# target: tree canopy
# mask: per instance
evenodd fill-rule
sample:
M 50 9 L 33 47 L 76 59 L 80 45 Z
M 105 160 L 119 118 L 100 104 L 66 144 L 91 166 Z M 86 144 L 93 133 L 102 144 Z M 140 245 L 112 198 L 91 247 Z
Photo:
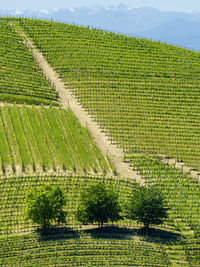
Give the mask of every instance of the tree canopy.
M 76 215 L 77 220 L 83 223 L 84 224 L 94 223 L 98 223 L 99 227 L 102 227 L 105 222 L 106 224 L 109 220 L 113 222 L 118 220 L 122 217 L 120 215 L 121 209 L 118 202 L 118 195 L 111 189 L 106 188 L 104 183 L 98 183 L 94 185 L 93 185 L 82 192 L 80 202 L 80 204 L 77 210 Z
M 136 220 L 143 223 L 146 229 L 147 228 L 148 229 L 150 225 L 154 224 L 157 225 L 162 224 L 164 221 L 168 216 L 167 212 L 168 208 L 163 197 L 161 192 L 154 186 L 148 188 L 146 187 L 141 187 L 134 189 L 127 210 L 127 217 L 133 220 Z
M 25 212 L 26 216 L 25 218 L 33 221 L 33 223 L 39 224 L 43 228 L 48 228 L 50 225 L 53 220 L 57 223 L 64 223 L 65 221 L 66 213 L 63 209 L 63 208 L 66 204 L 66 200 L 64 194 L 60 188 L 58 187 L 54 187 L 50 185 L 45 185 L 42 187 L 32 188 L 27 194 L 25 199 L 26 207 Z

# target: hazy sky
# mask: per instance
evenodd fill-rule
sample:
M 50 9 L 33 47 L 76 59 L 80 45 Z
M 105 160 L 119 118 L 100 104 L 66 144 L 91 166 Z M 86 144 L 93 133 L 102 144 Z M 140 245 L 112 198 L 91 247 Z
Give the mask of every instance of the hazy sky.
M 164 11 L 183 11 L 187 12 L 194 11 L 200 11 L 200 0 L 36 0 L 32 1 L 24 0 L 0 0 L 0 9 L 12 9 L 16 8 L 25 9 L 41 9 L 64 8 L 70 8 L 83 6 L 87 6 L 102 5 L 106 6 L 123 3 L 130 7 L 134 7 L 149 6 L 157 8 Z

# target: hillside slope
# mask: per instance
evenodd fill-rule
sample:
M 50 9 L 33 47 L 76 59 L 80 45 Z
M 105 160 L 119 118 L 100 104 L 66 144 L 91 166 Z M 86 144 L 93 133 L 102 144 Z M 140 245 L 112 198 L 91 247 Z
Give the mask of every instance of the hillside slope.
M 8 106 L 0 107 L 0 137 L 1 141 L 0 152 L 0 174 L 18 173 L 27 172 L 38 172 L 61 171 L 85 173 L 110 173 L 111 170 L 109 162 L 104 158 L 101 152 L 96 146 L 87 128 L 82 127 L 78 122 L 76 118 L 70 110 L 67 111 L 62 109 L 48 108 L 21 107 L 17 106 Z
M 36 20 L 20 20 L 21 25 L 29 36 L 33 39 L 42 53 L 72 90 L 86 109 L 91 113 L 112 139 L 116 142 L 126 151 L 162 153 L 183 161 L 190 166 L 200 169 L 199 161 L 200 153 L 199 147 L 200 137 L 199 127 L 200 105 L 199 83 L 200 77 L 200 68 L 199 53 L 181 48 L 147 40 L 134 38 L 103 31 L 69 25 Z
M 82 190 L 95 183 L 101 181 L 118 192 L 123 215 L 133 189 L 139 185 L 130 177 L 112 176 L 113 166 L 109 158 L 104 157 L 94 142 L 87 128 L 81 126 L 72 112 L 63 101 L 55 102 L 46 95 L 46 89 L 41 96 L 41 101 L 32 101 L 39 106 L 27 105 L 28 100 L 37 99 L 28 95 L 25 100 L 26 91 L 22 92 L 19 100 L 27 104 L 22 105 L 16 104 L 17 94 L 11 91 L 12 99 L 5 94 L 5 99 L 13 104 L 0 103 L 0 170 L 1 174 L 0 191 L 0 245 L 0 264 L 4 266 L 16 264 L 20 266 L 33 265 L 41 266 L 62 265 L 102 265 L 191 266 L 199 266 L 199 226 L 199 183 L 194 179 L 162 162 L 162 157 L 153 155 L 161 152 L 184 160 L 192 166 L 199 166 L 198 158 L 199 126 L 198 122 L 199 110 L 199 68 L 198 53 L 166 45 L 85 28 L 41 21 L 2 19 L 7 32 L 13 29 L 13 48 L 16 41 L 29 56 L 31 62 L 30 69 L 34 73 L 35 69 L 40 72 L 40 78 L 46 81 L 30 52 L 15 31 L 19 25 L 39 48 L 42 53 L 67 84 L 62 96 L 62 100 L 70 95 L 64 92 L 71 89 L 83 105 L 97 120 L 107 133 L 108 138 L 128 152 L 123 159 L 129 162 L 137 175 L 148 185 L 155 183 L 162 191 L 171 209 L 167 221 L 160 226 L 150 230 L 149 235 L 141 229 L 141 224 L 126 219 L 100 231 L 95 229 L 96 225 L 81 226 L 75 219 L 74 212 L 77 208 Z M 36 230 L 37 225 L 33 225 L 24 218 L 24 199 L 27 191 L 33 187 L 39 187 L 47 183 L 61 186 L 67 197 L 67 223 L 46 233 Z M 14 48 L 9 51 L 12 56 L 11 65 L 15 62 Z M 64 105 L 64 108 L 45 106 L 44 104 Z M 26 78 L 26 68 L 22 67 L 21 72 Z M 54 75 L 58 83 L 57 74 L 50 71 L 50 76 Z M 16 66 L 12 65 L 14 79 Z M 5 88 L 9 86 L 9 81 L 5 80 Z M 129 163 L 122 162 L 124 167 Z M 32 84 L 31 90 L 36 92 Z M 193 108 L 189 105 L 192 100 Z
M 45 78 L 41 72 L 31 53 L 28 49 L 24 44 L 18 33 L 9 24 L 6 19 L 1 19 L 0 22 L 0 60 L 1 64 L 0 69 L 0 101 L 34 104 L 48 104 L 58 105 L 57 101 L 58 97 L 55 90 L 49 83 Z

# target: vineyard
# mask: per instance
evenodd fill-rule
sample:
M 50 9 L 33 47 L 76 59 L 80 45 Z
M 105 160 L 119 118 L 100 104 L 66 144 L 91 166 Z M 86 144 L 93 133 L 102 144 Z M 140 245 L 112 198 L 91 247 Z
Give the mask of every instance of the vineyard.
M 105 266 L 200 266 L 200 187 L 199 180 L 170 164 L 166 159 L 173 158 L 175 163 L 179 162 L 200 172 L 200 83 L 200 53 L 161 43 L 78 26 L 39 20 L 4 18 L 0 18 L 0 176 L 0 266 L 7 266 Z M 161 226 L 152 226 L 148 233 L 142 228 L 143 224 L 126 218 L 126 208 L 131 198 L 132 190 L 139 186 L 134 177 L 122 177 L 117 170 L 117 161 L 122 156 L 120 168 L 124 166 L 135 174 L 148 186 L 155 185 L 160 189 L 170 209 L 167 220 Z M 25 197 L 30 188 L 38 188 L 46 184 L 58 185 L 66 195 L 67 203 L 65 210 L 67 213 L 66 224 L 54 227 L 44 234 L 36 225 L 25 219 Z M 118 193 L 122 219 L 116 223 L 109 222 L 103 229 L 97 229 L 97 225 L 80 225 L 75 216 L 82 192 L 99 181 L 104 182 L 107 188 L 111 188 Z M 76 97 L 84 110 L 90 114 L 90 118 L 98 123 L 100 130 L 96 135 L 91 129 L 91 124 L 81 124 L 73 112 L 72 104 L 65 94 L 61 94 L 56 84 L 34 56 L 33 50 L 27 43 L 28 38 L 57 74 L 55 82 L 62 80 L 65 84 L 64 92 L 69 92 Z M 100 150 L 97 136 L 105 133 L 114 150 L 121 152 L 117 159 L 112 157 L 107 148 Z
M 1 165 L 0 169 L 1 173 L 14 173 L 18 171 L 44 172 L 49 171 L 64 171 L 79 172 L 108 173 L 112 170 L 109 161 L 105 159 L 95 144 L 88 130 L 80 125 L 76 118 L 70 110 L 67 111 L 62 109 L 48 108 L 44 108 L 11 106 L 6 105 L 6 106 L 0 108 L 0 136 L 1 140 L 0 153 L 0 159 Z
M 180 234 L 179 226 L 183 226 L 183 222 L 176 225 L 177 231 L 174 226 L 174 221 L 175 212 L 169 219 L 158 231 L 161 239 L 138 235 L 140 224 L 127 220 L 119 221 L 117 227 L 105 228 L 105 233 L 91 230 L 84 230 L 75 219 L 74 212 L 78 205 L 81 191 L 98 181 L 105 181 L 107 187 L 111 187 L 117 191 L 119 195 L 120 204 L 123 208 L 128 200 L 132 190 L 137 184 L 133 181 L 125 179 L 100 177 L 99 175 L 93 176 L 86 175 L 82 176 L 64 176 L 57 174 L 49 176 L 45 175 L 39 176 L 8 177 L 1 180 L 0 187 L 2 192 L 0 209 L 1 233 L 5 235 L 0 238 L 2 265 L 11 265 L 16 261 L 18 265 L 37 264 L 42 266 L 52 264 L 62 264 L 67 261 L 69 265 L 103 265 L 107 264 L 114 265 L 132 264 L 151 266 L 170 266 L 172 262 L 180 262 L 186 267 L 189 261 L 194 266 L 198 266 L 199 251 L 200 243 L 191 237 L 182 240 Z M 24 200 L 27 190 L 31 187 L 35 186 L 39 187 L 46 183 L 50 183 L 53 185 L 59 185 L 65 192 L 68 200 L 67 207 L 67 223 L 64 229 L 55 228 L 52 233 L 44 236 L 37 232 L 37 227 L 24 220 Z M 30 235 L 21 236 L 20 233 L 33 231 L 35 229 L 36 232 Z
M 64 191 L 67 197 L 67 214 L 68 212 L 67 221 L 67 226 L 72 227 L 78 224 L 78 223 L 75 219 L 74 213 L 77 207 L 79 202 L 80 194 L 84 188 L 86 188 L 98 181 L 101 181 L 105 179 L 107 186 L 111 186 L 119 193 L 120 201 L 122 207 L 127 201 L 128 197 L 131 192 L 132 188 L 137 185 L 133 181 L 129 181 L 125 179 L 112 178 L 108 178 L 103 175 L 97 174 L 99 175 L 93 176 L 86 174 L 81 176 L 77 174 L 65 175 L 57 173 L 54 173 L 50 176 L 45 174 L 32 176 L 28 175 L 20 176 L 12 176 L 1 179 L 0 186 L 2 194 L 1 195 L 1 211 L 0 218 L 1 234 L 12 233 L 19 233 L 23 231 L 29 232 L 38 226 L 33 226 L 30 222 L 26 222 L 24 218 L 25 217 L 24 210 L 25 206 L 24 201 L 25 196 L 29 188 L 42 186 L 46 183 L 49 183 L 53 185 L 59 185 Z M 127 223 L 131 226 L 131 221 Z M 125 222 L 121 222 L 122 226 Z
M 182 161 L 196 169 L 200 169 L 199 161 L 200 155 L 199 143 L 200 139 L 199 125 L 200 103 L 199 89 L 200 71 L 199 53 L 161 43 L 125 36 L 88 28 L 36 20 L 21 20 L 21 24 L 28 36 L 32 38 L 48 61 L 56 70 L 85 107 L 105 130 L 114 143 L 118 143 L 125 151 L 140 152 L 159 152 Z
M 150 242 L 146 242 L 143 240 L 139 241 L 135 241 L 121 235 L 115 235 L 113 241 L 113 236 L 110 234 L 105 234 L 94 239 L 89 234 L 81 236 L 77 236 L 74 232 L 60 236 L 55 235 L 50 238 L 45 238 L 41 241 L 37 242 L 40 236 L 36 235 L 16 237 L 6 240 L 0 240 L 0 244 L 6 244 L 6 246 L 1 246 L 0 253 L 2 258 L 1 265 L 7 266 L 9 265 L 26 266 L 30 265 L 45 266 L 56 266 L 54 265 L 63 266 L 102 266 L 109 265 L 113 266 L 115 265 L 119 266 L 124 265 L 126 266 L 135 264 L 140 266 L 170 266 L 165 252 L 166 246 L 159 244 L 153 244 Z M 154 260 L 154 264 L 152 265 L 152 259 Z M 24 256 L 20 255 L 23 251 Z M 37 246 L 33 246 L 33 244 L 37 244 Z
M 194 231 L 196 236 L 200 237 L 200 184 L 194 178 L 188 177 L 188 175 L 182 173 L 182 171 L 177 170 L 172 167 L 161 162 L 158 156 L 155 156 L 143 154 L 137 155 L 129 155 L 125 156 L 125 160 L 129 162 L 137 171 L 141 173 L 146 180 L 148 184 L 155 184 L 162 189 L 162 192 L 172 208 L 172 211 L 176 213 L 178 218 L 180 215 L 181 220 L 187 224 Z M 183 231 L 185 229 L 179 229 Z
M 1 29 L 0 34 L 0 74 L 0 101 L 3 101 L 21 103 L 36 104 L 57 105 L 58 96 L 55 90 L 44 77 L 28 48 L 23 44 L 22 40 L 14 28 L 9 25 L 6 20 L 0 19 L 0 26 Z

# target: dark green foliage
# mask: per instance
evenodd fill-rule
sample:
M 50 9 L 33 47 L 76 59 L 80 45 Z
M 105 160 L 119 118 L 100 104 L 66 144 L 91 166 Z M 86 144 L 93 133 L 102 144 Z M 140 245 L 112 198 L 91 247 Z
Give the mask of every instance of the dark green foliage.
M 97 222 L 100 228 L 101 227 L 102 227 L 105 222 L 106 224 L 109 220 L 113 222 L 118 220 L 122 217 L 120 215 L 121 209 L 118 203 L 118 195 L 112 190 L 105 187 L 105 184 L 101 183 L 99 183 L 91 186 L 84 191 L 83 192 L 81 196 L 80 204 L 77 210 L 76 215 L 77 220 L 85 224 L 93 223 Z
M 153 224 L 157 225 L 162 224 L 165 218 L 167 218 L 167 213 L 168 207 L 167 209 L 166 204 L 161 192 L 154 186 L 148 188 L 146 187 L 140 187 L 135 190 L 134 189 L 132 194 L 130 203 L 127 209 L 128 218 L 142 222 L 146 228 Z
M 42 226 L 42 228 L 48 228 L 50 225 L 52 220 L 58 223 L 64 223 L 65 221 L 66 213 L 67 212 L 63 211 L 63 208 L 66 204 L 66 200 L 64 195 L 62 191 L 59 187 L 53 187 L 49 185 L 45 185 L 45 186 L 38 188 L 32 188 L 27 194 L 25 200 L 26 204 L 26 208 L 25 212 L 26 214 L 26 218 L 32 220 L 33 222 Z

